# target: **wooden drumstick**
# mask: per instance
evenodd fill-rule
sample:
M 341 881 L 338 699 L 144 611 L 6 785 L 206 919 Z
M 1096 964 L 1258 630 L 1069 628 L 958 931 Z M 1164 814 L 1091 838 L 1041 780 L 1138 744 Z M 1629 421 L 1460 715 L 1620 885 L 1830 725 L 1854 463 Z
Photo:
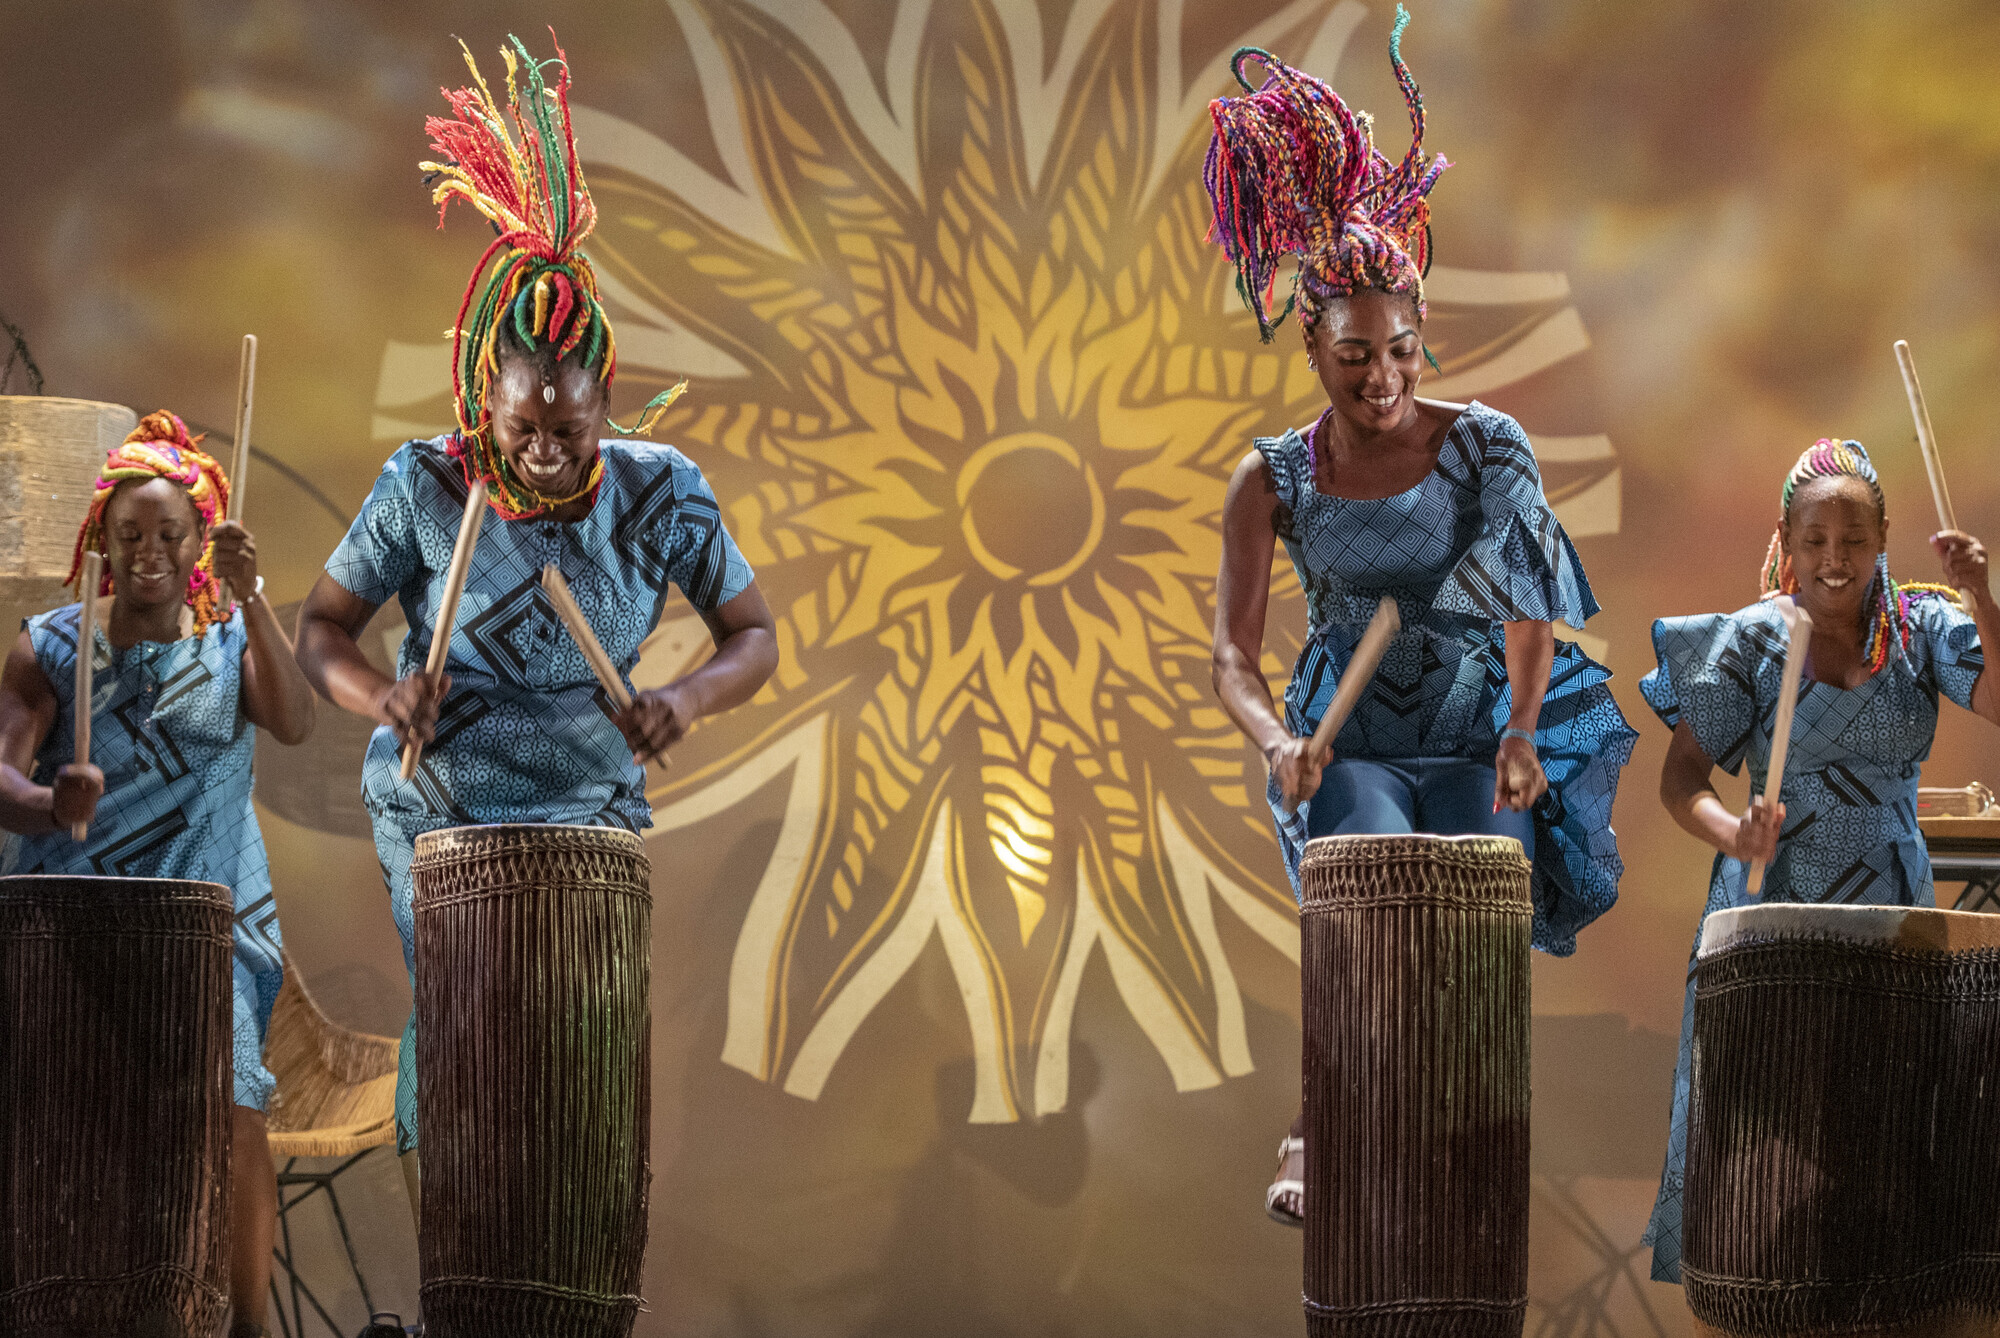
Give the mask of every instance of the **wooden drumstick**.
M 1802 671 L 1813 629 L 1813 623 L 1809 613 L 1790 598 L 1780 600 L 1780 610 L 1788 628 L 1788 646 L 1783 667 L 1772 736 L 1770 760 L 1767 769 L 1766 786 L 1760 802 L 1774 806 L 1779 800 Z M 1751 896 L 1761 895 L 1766 868 L 1765 861 L 1753 860 L 1746 885 Z
M 1374 615 L 1362 636 L 1308 745 L 1308 757 L 1322 765 L 1332 749 L 1333 741 L 1370 683 L 1389 644 L 1400 630 L 1400 616 L 1395 598 L 1383 595 Z M 1296 809 L 1287 803 L 1284 810 L 1289 814 Z
M 94 551 L 84 555 L 80 579 L 80 609 L 75 670 L 74 707 L 74 762 L 79 765 L 88 765 L 90 752 L 94 656 L 94 634 L 98 593 L 102 578 L 103 557 Z M 87 839 L 88 820 L 80 820 L 71 825 L 72 839 L 80 843 Z
M 596 636 L 583 615 L 558 567 L 552 563 L 544 566 L 542 580 L 543 588 L 559 616 L 587 660 L 608 697 L 621 712 L 629 708 L 632 700 Z
M 1906 341 L 1897 340 L 1894 347 L 1914 422 L 1919 446 L 1926 468 L 1941 529 L 1955 531 L 1957 527 L 1926 402 L 1916 373 L 1912 354 Z M 1969 611 L 1974 605 L 1973 591 L 1963 587 L 1958 591 L 1963 604 Z
M 235 424 L 233 467 L 229 477 L 230 501 L 227 518 L 240 522 L 244 511 L 243 498 L 249 463 L 249 442 L 254 392 L 257 340 L 255 334 L 246 334 L 243 338 L 239 370 L 239 383 Z M 225 581 L 221 589 L 222 602 L 225 607 L 233 600 L 233 594 Z
M 441 673 L 445 665 L 461 596 L 486 511 L 487 485 L 483 479 L 471 484 L 448 571 L 427 660 L 426 675 L 433 677 Z M 407 781 L 414 776 L 422 750 L 421 744 L 412 738 L 404 747 L 400 776 Z

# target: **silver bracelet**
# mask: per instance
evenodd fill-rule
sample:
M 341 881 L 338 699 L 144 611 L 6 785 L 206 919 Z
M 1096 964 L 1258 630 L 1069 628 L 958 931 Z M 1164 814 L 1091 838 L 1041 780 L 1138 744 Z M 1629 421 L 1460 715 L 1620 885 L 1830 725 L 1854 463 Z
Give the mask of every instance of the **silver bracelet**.
M 1531 731 L 1514 727 L 1508 727 L 1501 732 L 1500 738 L 1503 742 L 1510 739 L 1518 739 L 1526 742 L 1533 746 L 1535 742 L 1535 734 Z

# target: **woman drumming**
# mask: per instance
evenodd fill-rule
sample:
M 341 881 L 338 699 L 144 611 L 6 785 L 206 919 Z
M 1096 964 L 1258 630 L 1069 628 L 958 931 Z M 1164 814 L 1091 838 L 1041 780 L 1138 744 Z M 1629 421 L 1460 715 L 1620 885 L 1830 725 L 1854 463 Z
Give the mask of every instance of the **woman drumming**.
M 74 758 L 75 662 L 80 605 L 29 618 L 0 675 L 0 827 L 11 833 L 0 853 L 0 874 L 72 874 L 200 880 L 229 886 L 234 897 L 234 1084 L 230 1285 L 234 1338 L 264 1335 L 277 1189 L 264 1118 L 275 1080 L 262 1063 L 265 1029 L 283 980 L 282 948 L 266 854 L 250 796 L 257 727 L 290 745 L 305 741 L 314 725 L 314 698 L 258 580 L 255 539 L 228 518 L 230 482 L 173 413 L 147 416 L 104 463 L 78 540 L 74 582 L 86 551 L 105 555 L 104 595 L 93 636 L 92 755 L 88 764 Z M 221 582 L 240 600 L 233 609 L 222 606 Z M 91 824 L 82 844 L 69 834 L 79 820 Z
M 700 717 L 747 701 L 776 668 L 774 622 L 698 468 L 675 449 L 600 439 L 615 368 L 615 344 L 589 262 L 579 249 L 596 221 L 570 135 L 567 67 L 551 89 L 537 63 L 517 40 L 507 54 L 514 103 L 503 113 L 483 85 L 447 94 L 458 119 L 430 118 L 440 207 L 464 198 L 501 232 L 472 274 L 453 347 L 458 431 L 395 451 L 302 611 L 298 658 L 313 686 L 338 705 L 379 722 L 365 759 L 363 790 L 407 963 L 415 971 L 411 860 L 419 833 L 469 823 L 555 823 L 649 827 L 643 772 Z M 585 658 L 540 591 L 546 563 L 558 564 L 612 662 L 628 672 L 676 585 L 706 621 L 717 649 L 704 666 L 612 713 Z M 444 673 L 423 670 L 469 485 L 484 479 L 493 513 L 477 543 Z M 371 667 L 356 641 L 378 607 L 398 598 L 410 627 L 393 681 Z M 416 1204 L 415 1017 L 405 1034 L 397 1099 L 398 1141 Z M 401 780 L 399 751 L 409 741 L 424 746 L 415 779 Z
M 1356 833 L 1496 834 L 1516 837 L 1533 860 L 1534 944 L 1559 955 L 1574 951 L 1576 932 L 1612 904 L 1621 867 L 1608 820 L 1619 772 L 1634 740 L 1605 684 L 1610 672 L 1551 634 L 1554 618 L 1578 627 L 1597 609 L 1575 551 L 1547 505 L 1529 442 L 1516 421 L 1492 408 L 1416 398 L 1424 360 L 1422 271 L 1427 261 L 1427 193 L 1445 164 L 1422 156 L 1423 107 L 1398 47 L 1407 16 L 1400 11 L 1389 52 L 1411 114 L 1413 146 L 1395 165 L 1373 148 L 1369 124 L 1324 83 L 1252 49 L 1236 57 L 1256 56 L 1269 72 L 1261 90 L 1212 103 L 1215 136 L 1207 169 L 1218 239 L 1241 272 L 1241 288 L 1269 338 L 1262 299 L 1285 252 L 1301 256 L 1296 292 L 1307 352 L 1330 403 L 1308 429 L 1260 440 L 1235 470 L 1226 499 L 1212 676 L 1226 710 L 1266 756 L 1282 852 L 1295 889 L 1306 837 Z M 1322 771 L 1306 745 L 1379 599 L 1396 598 L 1402 626 Z M 1273 546 L 1283 540 L 1307 598 L 1309 633 L 1278 715 L 1261 668 Z M 1303 1129 L 1295 1121 L 1265 1203 L 1274 1220 L 1303 1224 Z
M 1873 466 L 1860 442 L 1826 439 L 1805 451 L 1784 481 L 1780 517 L 1761 578 L 1764 599 L 1738 612 L 1660 619 L 1652 630 L 1659 665 L 1639 685 L 1649 704 L 1674 731 L 1661 779 L 1661 800 L 1681 827 L 1717 849 L 1703 915 L 1760 901 L 1934 906 L 1930 864 L 1915 813 L 1919 768 L 1935 737 L 1940 694 L 2000 724 L 2000 686 L 1984 675 L 1982 644 L 2000 634 L 2000 613 L 1988 588 L 1987 554 L 1979 541 L 1957 530 L 1931 536 L 1950 585 L 1898 586 L 1887 570 L 1885 501 Z M 1731 812 L 1710 785 L 1715 765 L 1734 775 L 1748 762 L 1753 793 L 1763 793 L 1787 640 L 1781 613 L 1771 599 L 1791 595 L 1814 621 L 1778 802 Z M 1643 1242 L 1653 1245 L 1653 1279 L 1681 1282 L 1681 1230 L 1694 993 L 1691 961 L 1662 1185 Z M 1760 858 L 1768 864 L 1760 898 L 1747 893 L 1747 866 Z M 1975 592 L 1970 615 L 1959 606 L 1955 587 Z

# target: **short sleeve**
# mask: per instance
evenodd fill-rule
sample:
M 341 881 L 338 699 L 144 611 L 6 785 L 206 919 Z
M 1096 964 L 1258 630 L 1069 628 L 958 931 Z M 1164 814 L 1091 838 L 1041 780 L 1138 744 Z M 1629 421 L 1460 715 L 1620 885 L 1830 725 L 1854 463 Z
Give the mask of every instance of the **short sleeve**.
M 417 443 L 407 443 L 389 458 L 344 538 L 326 562 L 326 571 L 342 588 L 371 605 L 381 606 L 394 597 L 423 569 L 416 522 L 414 449 Z
M 1776 701 L 1776 676 L 1782 669 L 1784 638 L 1776 609 L 1761 605 L 1733 614 L 1709 614 L 1656 620 L 1651 631 L 1658 667 L 1641 679 L 1640 692 L 1665 724 L 1676 728 L 1684 719 L 1702 750 L 1730 775 L 1737 775 L 1756 735 L 1765 695 Z M 1768 693 L 1760 691 L 1760 679 L 1772 678 Z
M 1501 622 L 1562 620 L 1578 630 L 1599 610 L 1573 545 L 1547 502 L 1533 451 L 1526 434 L 1512 418 L 1474 402 L 1454 426 L 1453 433 L 1468 433 L 1478 492 L 1481 521 L 1479 534 L 1443 583 L 1432 605 L 1437 609 Z
M 673 462 L 676 504 L 666 518 L 660 549 L 667 555 L 666 567 L 668 576 L 697 610 L 707 614 L 742 593 L 754 581 L 754 573 L 729 533 L 713 492 L 698 467 L 682 456 Z
M 1913 600 L 1910 611 L 1910 649 L 1913 666 L 1921 679 L 1960 706 L 1970 710 L 1973 690 L 1985 664 L 1976 624 L 1954 599 L 1930 596 Z
M 1301 467 L 1310 468 L 1310 450 L 1301 434 L 1294 430 L 1275 438 L 1256 438 L 1253 443 L 1255 449 L 1264 457 L 1270 472 L 1278 502 L 1287 512 L 1296 513 L 1299 494 Z

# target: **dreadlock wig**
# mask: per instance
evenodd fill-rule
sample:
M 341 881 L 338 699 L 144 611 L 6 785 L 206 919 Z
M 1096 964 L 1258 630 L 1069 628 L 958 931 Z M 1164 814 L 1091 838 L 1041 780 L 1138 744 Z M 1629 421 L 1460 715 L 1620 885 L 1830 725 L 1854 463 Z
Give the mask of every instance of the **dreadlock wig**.
M 1780 523 L 1774 530 L 1759 580 L 1763 596 L 1796 595 L 1800 588 L 1783 541 L 1783 526 L 1789 521 L 1795 493 L 1801 486 L 1818 479 L 1854 478 L 1865 484 L 1874 502 L 1879 522 L 1886 522 L 1886 503 L 1875 468 L 1861 442 L 1821 439 L 1801 455 L 1786 478 L 1782 493 Z M 1872 589 L 1874 608 L 1867 634 L 1866 648 L 1870 675 L 1882 670 L 1894 647 L 1906 651 L 1911 638 L 1910 615 L 1913 604 L 1924 599 L 1946 599 L 1957 603 L 1957 593 L 1948 586 L 1926 583 L 1900 585 L 1890 576 L 1886 553 L 1878 556 Z
M 1413 141 L 1400 163 L 1391 163 L 1373 144 L 1371 118 L 1348 107 L 1329 85 L 1252 46 L 1238 50 L 1231 66 L 1246 95 L 1218 98 L 1210 103 L 1213 132 L 1203 175 L 1214 208 L 1210 234 L 1238 269 L 1238 290 L 1256 318 L 1265 342 L 1303 294 L 1302 318 L 1309 329 L 1326 301 L 1368 289 L 1412 296 L 1420 321 L 1425 313 L 1422 278 L 1429 265 L 1428 194 L 1448 162 L 1441 156 L 1427 159 L 1421 150 L 1426 116 L 1418 88 L 1401 55 L 1400 40 L 1410 17 L 1399 4 L 1388 48 L 1410 117 Z M 1270 315 L 1279 265 L 1287 254 L 1301 257 L 1293 292 L 1275 317 Z M 1253 57 L 1266 69 L 1262 87 L 1252 88 L 1242 68 Z
M 228 518 L 230 484 L 219 462 L 199 449 L 200 436 L 190 436 L 184 421 L 164 409 L 144 417 L 120 446 L 109 452 L 96 480 L 92 502 L 78 535 L 69 582 L 79 582 L 85 552 L 106 553 L 105 517 L 110 500 L 121 483 L 165 478 L 184 489 L 206 531 Z M 193 611 L 196 634 L 227 618 L 230 610 L 222 606 L 220 586 L 213 573 L 213 545 L 208 541 L 191 576 L 185 602 Z M 98 594 L 112 594 L 113 581 L 107 564 Z
M 571 125 L 569 68 L 559 43 L 555 58 L 537 62 L 517 36 L 500 50 L 506 69 L 506 107 L 496 102 L 469 50 L 461 43 L 473 86 L 443 91 L 454 116 L 426 118 L 426 130 L 441 161 L 422 162 L 442 226 L 450 202 L 462 199 L 489 221 L 497 235 L 472 272 L 452 334 L 457 434 L 453 445 L 468 479 L 486 479 L 496 513 L 511 520 L 537 515 L 593 492 L 603 475 L 601 458 L 578 493 L 564 499 L 542 495 L 517 476 L 493 444 L 489 399 L 503 349 L 520 349 L 555 363 L 576 358 L 608 388 L 616 369 L 616 343 L 590 262 L 580 249 L 598 218 L 581 170 Z M 617 431 L 646 432 L 685 387 L 683 382 L 649 402 L 635 427 Z M 558 75 L 552 87 L 544 75 L 552 66 Z

